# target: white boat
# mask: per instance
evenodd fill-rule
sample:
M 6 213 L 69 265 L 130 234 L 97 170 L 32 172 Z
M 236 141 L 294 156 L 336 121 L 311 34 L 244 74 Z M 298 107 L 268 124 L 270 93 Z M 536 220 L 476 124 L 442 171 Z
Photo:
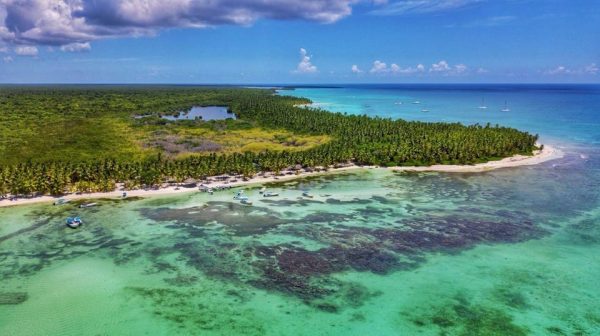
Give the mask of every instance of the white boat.
M 500 110 L 502 111 L 500 112 L 510 112 L 510 110 L 507 105 L 507 102 L 505 100 L 504 108 Z
M 484 99 L 482 99 L 481 105 L 477 108 L 481 109 L 485 109 L 489 108 L 485 105 Z
M 421 112 L 429 112 L 429 110 L 427 109 L 422 109 Z
M 259 192 L 261 194 L 262 194 L 268 189 L 266 187 L 262 187 Z
M 309 198 L 313 198 L 314 196 L 309 193 L 308 191 L 304 191 L 302 194 L 303 197 Z
M 69 202 L 70 201 L 64 198 L 60 198 L 53 203 L 55 205 L 61 205 L 65 204 Z
M 414 101 L 413 104 L 420 104 L 421 102 L 417 100 L 418 101 Z
M 273 192 L 264 192 L 263 195 L 265 197 L 272 197 L 279 196 L 279 193 Z
M 247 199 L 243 199 L 239 202 L 242 204 L 248 205 L 252 205 L 253 204 L 252 201 L 251 201 L 246 198 Z
M 87 208 L 92 207 L 97 205 L 97 203 L 86 203 L 82 204 L 78 207 L 81 208 Z
M 397 105 L 401 105 L 404 104 L 400 101 L 398 101 L 393 104 Z

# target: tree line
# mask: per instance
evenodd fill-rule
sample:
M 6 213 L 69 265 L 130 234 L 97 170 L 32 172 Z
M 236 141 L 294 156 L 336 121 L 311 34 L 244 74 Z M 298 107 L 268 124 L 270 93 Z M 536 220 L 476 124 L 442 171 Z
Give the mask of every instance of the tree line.
M 457 123 L 430 123 L 335 113 L 297 106 L 310 102 L 306 99 L 276 95 L 270 90 L 189 87 L 97 88 L 52 88 L 11 89 L 0 94 L 0 118 L 18 120 L 18 115 L 6 115 L 18 105 L 29 105 L 30 110 L 20 111 L 29 117 L 49 114 L 52 118 L 59 113 L 71 118 L 99 118 L 108 114 L 122 121 L 133 123 L 133 116 L 139 114 L 157 114 L 174 111 L 200 104 L 228 105 L 241 121 L 250 121 L 266 128 L 283 129 L 299 134 L 321 135 L 326 134 L 332 137 L 331 142 L 301 151 L 269 151 L 226 154 L 192 155 L 182 159 L 168 159 L 160 154 L 142 157 L 126 157 L 102 153 L 97 158 L 79 157 L 75 151 L 66 159 L 22 160 L 18 162 L 0 162 L 0 195 L 62 194 L 66 192 L 113 191 L 116 183 L 124 183 L 126 188 L 152 187 L 168 181 L 182 182 L 189 178 L 198 179 L 224 174 L 251 176 L 262 171 L 279 171 L 291 167 L 327 167 L 334 164 L 351 162 L 362 165 L 403 166 L 442 164 L 472 164 L 520 154 L 531 154 L 538 137 L 512 128 L 488 125 L 464 125 Z M 70 98 L 72 95 L 85 97 L 77 107 Z M 37 104 L 25 103 L 28 96 L 35 96 Z

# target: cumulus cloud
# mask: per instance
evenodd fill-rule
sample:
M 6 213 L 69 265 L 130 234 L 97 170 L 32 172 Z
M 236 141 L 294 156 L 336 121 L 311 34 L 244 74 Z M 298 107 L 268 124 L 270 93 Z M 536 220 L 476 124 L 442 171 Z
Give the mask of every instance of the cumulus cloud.
M 378 60 L 375 60 L 372 67 L 369 73 L 384 73 L 388 71 L 387 64 Z
M 594 62 L 582 68 L 575 68 L 575 69 L 560 65 L 554 68 L 547 70 L 543 71 L 544 74 L 551 75 L 597 75 L 600 71 Z
M 454 69 L 457 74 L 461 74 L 466 72 L 468 68 L 467 67 L 467 66 L 463 64 L 459 64 L 454 66 Z
M 13 57 L 9 56 L 5 56 L 4 58 L 3 56 L 3 60 L 5 63 L 9 63 L 13 61 L 14 60 Z
M 370 73 L 379 74 L 385 74 L 383 73 L 392 74 L 396 74 L 405 75 L 421 73 L 425 71 L 425 67 L 423 64 L 419 64 L 414 67 L 403 68 L 397 64 L 393 63 L 388 67 L 386 63 L 381 61 L 377 60 L 373 64 L 372 69 L 371 67 Z
M 600 71 L 600 70 L 596 64 L 594 63 L 592 63 L 584 68 L 585 73 L 595 75 L 599 73 Z
M 359 0 L 220 0 L 33 0 L 0 0 L 0 39 L 15 44 L 46 45 L 59 46 L 89 42 L 101 38 L 125 36 L 136 36 L 153 34 L 160 29 L 178 27 L 189 28 L 198 28 L 221 25 L 248 25 L 260 19 L 291 20 L 304 20 L 325 23 L 335 22 L 351 14 L 353 4 Z
M 356 65 L 352 65 L 351 69 L 352 73 L 356 73 L 356 74 L 364 72 Z
M 442 60 L 434 64 L 433 63 L 429 69 L 429 72 L 435 74 L 440 74 L 446 76 L 455 75 L 453 76 L 459 75 L 463 75 L 468 73 L 468 67 L 464 64 L 450 65 L 446 60 Z
M 456 9 L 480 2 L 484 0 L 398 0 L 378 9 L 371 11 L 371 14 L 378 15 L 392 15 L 417 14 L 425 13 L 442 12 Z
M 91 46 L 89 42 L 79 43 L 81 42 L 74 42 L 76 43 L 72 43 L 64 45 L 60 47 L 60 50 L 64 52 L 80 52 L 87 51 L 91 50 Z
M 425 71 L 425 69 L 424 65 L 420 64 L 418 64 L 415 68 L 411 67 L 403 68 L 395 64 L 392 64 L 391 69 L 392 72 L 394 73 L 407 75 L 412 74 L 421 73 Z
M 309 56 L 305 48 L 300 48 L 300 61 L 295 71 L 297 73 L 313 73 L 317 72 L 317 67 L 311 63 L 311 56 Z
M 37 56 L 38 54 L 38 48 L 34 46 L 18 46 L 14 48 L 14 53 L 20 56 Z
M 432 64 L 429 70 L 431 72 L 448 72 L 450 69 L 450 67 L 447 61 L 443 60 L 442 60 L 437 63 Z

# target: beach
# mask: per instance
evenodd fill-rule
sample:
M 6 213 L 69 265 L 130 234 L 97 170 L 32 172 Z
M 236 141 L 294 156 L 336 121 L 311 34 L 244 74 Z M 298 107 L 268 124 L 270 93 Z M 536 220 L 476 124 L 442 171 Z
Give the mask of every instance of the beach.
M 216 177 L 207 178 L 210 182 L 202 184 L 205 188 L 215 188 L 220 186 L 231 187 L 236 187 L 269 183 L 291 180 L 304 177 L 325 174 L 333 174 L 346 171 L 360 169 L 386 169 L 396 171 L 461 173 L 471 173 L 482 172 L 505 168 L 534 165 L 563 157 L 564 153 L 555 147 L 544 145 L 543 150 L 535 151 L 533 156 L 517 155 L 499 160 L 472 165 L 453 165 L 409 166 L 385 167 L 349 165 L 341 167 L 331 167 L 327 170 L 307 171 L 278 175 L 268 173 L 257 175 L 249 179 L 225 183 L 221 181 L 216 181 Z M 102 192 L 70 194 L 59 197 L 51 196 L 40 196 L 25 198 L 19 198 L 11 200 L 8 198 L 0 200 L 0 207 L 16 206 L 29 204 L 54 202 L 60 198 L 70 201 L 89 199 L 108 198 L 122 198 L 124 191 L 130 197 L 146 197 L 194 192 L 198 192 L 198 187 L 188 188 L 175 185 L 153 189 L 145 189 L 123 190 L 119 183 L 117 188 L 110 192 Z

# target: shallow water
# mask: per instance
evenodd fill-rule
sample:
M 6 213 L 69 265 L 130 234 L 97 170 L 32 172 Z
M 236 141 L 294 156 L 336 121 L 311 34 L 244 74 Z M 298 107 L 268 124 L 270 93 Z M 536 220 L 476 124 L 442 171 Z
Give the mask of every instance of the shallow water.
M 40 205 L 0 209 L 0 335 L 187 335 L 191 334 L 214 335 L 441 335 L 600 335 L 600 293 L 598 289 L 600 242 L 600 150 L 591 142 L 576 142 L 574 134 L 560 144 L 568 154 L 562 159 L 534 166 L 468 174 L 402 173 L 370 169 L 313 177 L 268 186 L 281 194 L 276 198 L 261 198 L 257 188 L 245 188 L 254 206 L 243 206 L 233 200 L 235 189 L 209 195 L 202 193 L 113 201 L 100 199 L 98 208 L 78 209 L 74 203 L 62 206 Z M 76 231 L 64 227 L 64 217 L 81 214 L 86 224 Z M 308 189 L 315 198 L 300 197 Z M 593 132 L 580 135 L 589 139 L 598 135 Z M 559 139 L 558 135 L 548 130 L 548 137 Z

